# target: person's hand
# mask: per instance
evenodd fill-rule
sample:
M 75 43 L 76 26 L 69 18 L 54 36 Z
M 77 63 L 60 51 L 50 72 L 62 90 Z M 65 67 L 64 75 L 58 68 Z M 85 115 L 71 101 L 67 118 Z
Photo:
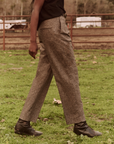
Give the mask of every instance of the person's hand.
M 30 45 L 29 49 L 29 53 L 35 60 L 36 53 L 37 55 L 38 47 L 36 42 L 31 42 Z

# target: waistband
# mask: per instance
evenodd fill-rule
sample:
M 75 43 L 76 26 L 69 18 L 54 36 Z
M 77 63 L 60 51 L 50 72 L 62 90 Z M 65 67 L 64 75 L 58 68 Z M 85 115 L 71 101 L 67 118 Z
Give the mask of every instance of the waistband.
M 65 19 L 66 15 L 61 15 L 61 16 L 50 19 L 43 21 L 39 27 L 39 30 L 43 28 L 51 28 L 56 26 L 56 27 L 60 25 L 60 21 L 62 18 L 62 22 L 63 20 L 65 24 L 66 20 L 66 17 Z

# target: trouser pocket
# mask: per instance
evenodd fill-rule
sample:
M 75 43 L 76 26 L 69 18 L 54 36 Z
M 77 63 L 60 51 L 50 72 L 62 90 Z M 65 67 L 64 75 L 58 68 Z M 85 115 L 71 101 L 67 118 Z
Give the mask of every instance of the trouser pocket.
M 71 41 L 70 32 L 67 27 L 66 23 L 66 19 L 62 16 L 60 18 L 60 32 L 62 36 L 62 40 L 63 39 L 67 41 Z

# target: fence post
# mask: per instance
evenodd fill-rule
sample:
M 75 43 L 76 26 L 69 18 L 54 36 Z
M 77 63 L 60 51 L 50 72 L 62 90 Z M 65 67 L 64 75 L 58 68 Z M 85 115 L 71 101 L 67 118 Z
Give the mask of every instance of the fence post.
M 71 27 L 71 40 L 72 38 L 72 34 L 73 34 L 72 30 L 73 24 L 73 18 L 72 14 L 70 19 Z
M 3 50 L 5 50 L 5 16 L 3 16 Z

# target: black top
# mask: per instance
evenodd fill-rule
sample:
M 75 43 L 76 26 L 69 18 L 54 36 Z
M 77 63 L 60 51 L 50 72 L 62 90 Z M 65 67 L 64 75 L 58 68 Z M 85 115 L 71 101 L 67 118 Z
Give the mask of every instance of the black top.
M 45 20 L 53 18 L 58 17 L 64 14 L 65 13 L 64 6 L 64 0 L 45 0 L 44 4 L 41 10 L 39 17 L 39 26 L 37 27 L 39 27 L 41 23 Z

